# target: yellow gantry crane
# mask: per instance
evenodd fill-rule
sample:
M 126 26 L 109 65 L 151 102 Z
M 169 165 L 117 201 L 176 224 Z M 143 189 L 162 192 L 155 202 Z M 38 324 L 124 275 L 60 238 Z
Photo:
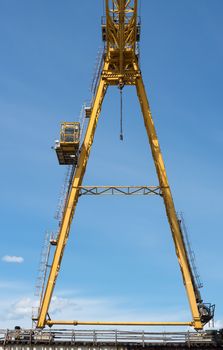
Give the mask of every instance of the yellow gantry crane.
M 213 318 L 214 306 L 209 304 L 204 304 L 201 298 L 192 269 L 183 234 L 181 222 L 177 216 L 161 152 L 144 85 L 138 57 L 138 43 L 140 39 L 140 20 L 137 12 L 138 0 L 105 0 L 105 16 L 102 21 L 102 36 L 105 46 L 101 68 L 96 85 L 95 93 L 90 107 L 86 108 L 86 115 L 88 123 L 83 143 L 79 146 L 80 127 L 79 123 L 63 123 L 61 129 L 61 136 L 55 147 L 60 164 L 73 164 L 74 171 L 67 196 L 62 219 L 60 223 L 58 238 L 52 242 L 55 246 L 55 251 L 47 282 L 42 296 L 37 319 L 36 320 L 38 328 L 55 325 L 142 325 L 146 326 L 153 325 L 182 325 L 192 326 L 198 330 Z M 159 194 L 163 199 L 175 247 L 177 257 L 181 271 L 192 315 L 192 321 L 184 322 L 170 322 L 166 321 L 154 322 L 150 321 L 140 322 L 109 322 L 68 320 L 54 320 L 50 319 L 48 312 L 54 288 L 59 271 L 64 251 L 69 235 L 71 224 L 80 195 L 89 191 L 93 194 L 98 191 L 114 191 L 128 192 L 129 195 L 137 191 L 146 191 L 153 194 Z M 116 86 L 121 90 L 126 85 L 130 85 L 136 88 L 139 101 L 159 182 L 159 187 L 136 187 L 132 189 L 125 187 L 106 186 L 98 188 L 82 187 L 82 181 L 84 176 L 102 105 L 107 89 L 111 85 Z

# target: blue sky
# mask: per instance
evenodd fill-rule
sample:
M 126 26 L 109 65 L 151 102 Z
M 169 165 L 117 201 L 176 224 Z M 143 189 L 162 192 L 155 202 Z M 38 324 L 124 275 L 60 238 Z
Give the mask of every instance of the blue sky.
M 89 87 L 91 83 L 97 52 L 101 44 L 100 22 L 102 13 L 102 1 L 59 1 L 0 0 L 0 57 L 1 177 L 0 316 L 0 328 L 9 328 L 17 324 L 26 327 L 31 325 L 30 316 L 31 306 L 36 303 L 33 296 L 41 248 L 46 230 L 55 231 L 57 226 L 54 216 L 66 169 L 58 165 L 52 146 L 59 133 L 60 122 L 78 119 L 82 102 L 90 97 Z M 201 277 L 204 283 L 202 294 L 205 302 L 216 303 L 216 325 L 221 326 L 223 321 L 222 226 L 223 127 L 222 116 L 223 86 L 223 5 L 222 0 L 142 0 L 141 67 L 177 210 L 183 212 L 196 256 Z M 155 197 L 105 197 L 93 198 L 83 197 L 79 202 L 54 295 L 51 313 L 58 318 L 119 320 L 190 320 L 189 309 L 162 201 Z M 157 185 L 157 180 L 134 88 L 124 88 L 124 142 L 119 142 L 119 96 L 116 88 L 110 88 L 105 99 L 84 182 L 87 185 Z M 5 256 L 23 258 L 11 264 Z

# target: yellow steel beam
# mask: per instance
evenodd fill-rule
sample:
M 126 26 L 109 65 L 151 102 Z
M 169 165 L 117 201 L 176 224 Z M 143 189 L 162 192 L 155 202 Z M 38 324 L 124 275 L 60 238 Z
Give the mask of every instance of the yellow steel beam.
M 71 321 L 63 320 L 47 320 L 46 324 L 49 326 L 58 325 L 72 325 L 76 326 L 81 325 L 90 325 L 99 326 L 103 325 L 108 326 L 194 326 L 193 322 L 142 322 L 119 322 L 113 321 L 109 322 L 97 321 L 79 321 L 75 320 Z
M 120 0 L 119 5 L 119 31 L 118 29 L 119 37 L 119 63 L 120 75 L 123 75 L 123 69 L 124 69 L 123 65 L 125 40 L 125 32 L 124 34 L 125 28 L 125 0 Z
M 40 307 L 37 325 L 37 327 L 43 328 L 45 324 L 50 302 L 54 288 L 57 276 L 59 272 L 61 262 L 63 255 L 64 250 L 68 238 L 73 216 L 75 211 L 77 202 L 79 197 L 79 186 L 81 186 L 83 177 L 85 172 L 87 162 L 92 144 L 104 96 L 106 92 L 107 86 L 106 82 L 102 79 L 100 79 L 94 101 L 91 115 L 85 137 L 84 141 L 82 145 L 78 163 L 73 181 L 71 190 L 69 196 L 61 225 L 56 248 L 51 268 L 43 298 Z M 106 70 L 106 63 L 105 68 Z
M 194 322 L 194 327 L 197 329 L 201 329 L 203 328 L 196 300 L 196 295 L 193 284 L 187 257 L 186 250 L 183 239 L 178 220 L 172 196 L 161 151 L 152 116 L 143 81 L 142 76 L 136 80 L 136 87 L 139 100 L 142 112 L 144 118 L 144 122 L 148 137 L 157 174 L 162 192 L 163 198 L 168 219 L 179 263 L 181 269 L 186 290 Z M 137 72 L 139 67 L 136 67 Z
M 118 0 L 120 1 L 112 0 L 105 0 L 106 4 L 106 55 L 109 62 L 109 74 L 116 74 L 115 80 L 118 75 L 118 81 L 120 86 L 122 86 L 126 83 L 126 79 L 124 79 L 126 72 L 131 73 L 132 61 L 135 53 L 136 47 L 137 19 L 137 10 L 138 0 L 132 0 L 131 1 L 125 0 Z

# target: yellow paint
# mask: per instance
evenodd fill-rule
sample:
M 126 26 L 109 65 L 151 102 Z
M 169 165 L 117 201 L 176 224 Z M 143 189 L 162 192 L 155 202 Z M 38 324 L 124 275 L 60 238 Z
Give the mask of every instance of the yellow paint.
M 112 1 L 114 8 L 109 8 L 109 1 L 105 0 L 106 6 L 106 23 L 102 26 L 105 43 L 105 52 L 104 65 L 92 106 L 89 122 L 85 137 L 81 149 L 78 163 L 61 225 L 55 253 L 49 276 L 40 308 L 37 326 L 41 328 L 48 324 L 50 326 L 55 324 L 72 325 L 134 325 L 138 326 L 159 325 L 194 326 L 195 329 L 202 329 L 203 326 L 196 299 L 196 295 L 193 283 L 192 276 L 182 235 L 168 181 L 165 167 L 153 121 L 140 69 L 138 64 L 137 45 L 137 32 L 140 30 L 137 22 L 137 0 L 132 1 L 126 0 Z M 135 85 L 142 112 L 156 170 L 173 239 L 175 246 L 176 253 L 180 267 L 189 302 L 193 320 L 190 322 L 107 322 L 85 321 L 69 321 L 47 320 L 49 306 L 59 270 L 64 250 L 69 234 L 71 224 L 75 211 L 78 200 L 79 192 L 81 186 L 90 152 L 102 104 L 108 85 L 115 85 L 121 87 L 125 85 Z M 127 15 L 129 19 L 126 23 Z

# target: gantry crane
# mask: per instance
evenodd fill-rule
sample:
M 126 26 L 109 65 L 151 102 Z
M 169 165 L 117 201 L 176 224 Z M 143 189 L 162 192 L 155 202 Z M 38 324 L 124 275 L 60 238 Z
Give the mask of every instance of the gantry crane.
M 137 12 L 138 0 L 105 0 L 105 15 L 102 20 L 102 37 L 105 45 L 102 62 L 102 67 L 99 73 L 94 96 L 91 105 L 85 110 L 88 123 L 83 143 L 79 145 L 80 126 L 76 123 L 62 123 L 61 136 L 55 147 L 60 164 L 73 164 L 73 172 L 69 189 L 67 196 L 62 219 L 60 223 L 58 238 L 54 240 L 55 250 L 53 261 L 41 301 L 37 319 L 37 328 L 59 324 L 72 325 L 189 325 L 198 330 L 203 328 L 206 323 L 213 318 L 214 305 L 203 303 L 190 262 L 184 239 L 181 222 L 177 216 L 158 140 L 147 97 L 139 64 L 138 44 L 140 39 L 140 20 Z M 146 191 L 152 193 L 159 194 L 163 199 L 175 247 L 177 257 L 181 271 L 192 315 L 192 321 L 186 322 L 117 322 L 79 321 L 73 320 L 69 321 L 51 320 L 48 311 L 54 288 L 59 271 L 65 247 L 69 236 L 70 228 L 80 194 L 84 191 L 94 193 L 94 191 L 125 191 L 125 187 L 93 188 L 82 187 L 82 181 L 84 176 L 102 105 L 107 89 L 110 85 L 118 87 L 121 91 L 125 85 L 135 86 L 139 101 L 159 182 L 159 186 L 152 188 L 138 187 L 132 190 L 128 188 L 128 195 L 136 191 Z

